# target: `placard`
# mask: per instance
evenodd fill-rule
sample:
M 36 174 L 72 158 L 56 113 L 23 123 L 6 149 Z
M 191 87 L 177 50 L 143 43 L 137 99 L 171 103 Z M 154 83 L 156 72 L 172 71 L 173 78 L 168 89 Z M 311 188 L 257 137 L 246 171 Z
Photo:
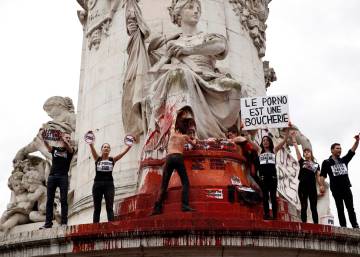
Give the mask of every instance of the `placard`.
M 241 119 L 244 126 L 243 129 L 246 130 L 260 129 L 271 128 L 279 128 L 288 127 L 289 119 L 289 112 L 288 97 L 285 95 L 279 95 L 275 96 L 253 97 L 245 98 L 241 98 Z
M 52 129 L 43 129 L 41 133 L 43 139 L 49 141 L 60 141 L 62 136 L 62 132 L 60 130 Z
M 90 144 L 94 143 L 95 139 L 95 136 L 93 132 L 92 131 L 88 131 L 84 136 L 84 139 L 87 144 Z

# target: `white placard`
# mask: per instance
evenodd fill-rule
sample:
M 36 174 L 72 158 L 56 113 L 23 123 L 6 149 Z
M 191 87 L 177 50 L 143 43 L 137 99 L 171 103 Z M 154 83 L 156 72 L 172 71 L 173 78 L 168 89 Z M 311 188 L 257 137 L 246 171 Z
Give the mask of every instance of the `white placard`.
M 271 128 L 277 128 L 288 127 L 289 119 L 289 114 L 288 97 L 285 95 L 278 95 L 276 96 L 269 96 L 257 97 L 241 98 L 241 119 L 244 125 L 244 130 L 260 129 Z

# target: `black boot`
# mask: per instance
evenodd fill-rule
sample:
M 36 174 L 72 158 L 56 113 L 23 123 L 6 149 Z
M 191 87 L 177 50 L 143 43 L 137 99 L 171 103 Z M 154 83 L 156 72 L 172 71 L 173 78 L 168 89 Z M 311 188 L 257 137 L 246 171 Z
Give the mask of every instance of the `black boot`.
M 196 210 L 192 208 L 188 205 L 182 205 L 182 211 L 185 212 L 191 212 Z
M 156 202 L 154 207 L 153 209 L 153 213 L 152 211 L 151 216 L 158 215 L 162 213 L 162 204 L 157 202 Z

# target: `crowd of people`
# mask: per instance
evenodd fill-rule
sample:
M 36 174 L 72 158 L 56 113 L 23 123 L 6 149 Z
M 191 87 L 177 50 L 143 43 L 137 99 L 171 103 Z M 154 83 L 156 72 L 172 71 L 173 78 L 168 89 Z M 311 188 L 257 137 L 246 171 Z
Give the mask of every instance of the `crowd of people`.
M 276 146 L 270 136 L 264 136 L 259 146 L 252 138 L 254 134 L 241 135 L 237 129 L 230 128 L 227 134 L 228 141 L 243 147 L 245 142 L 249 143 L 249 148 L 241 150 L 248 160 L 254 163 L 255 171 L 252 175 L 259 184 L 262 191 L 264 220 L 276 220 L 278 211 L 277 198 L 277 188 L 278 180 L 276 166 L 276 154 L 290 138 L 295 150 L 300 169 L 298 177 L 299 181 L 298 194 L 301 205 L 301 222 L 307 222 L 308 200 L 310 203 L 313 223 L 319 223 L 317 208 L 317 183 L 322 196 L 325 191 L 325 180 L 329 175 L 330 181 L 330 189 L 335 200 L 340 226 L 346 227 L 346 220 L 344 212 L 344 203 L 347 209 L 350 222 L 353 228 L 359 228 L 354 210 L 351 186 L 348 174 L 348 165 L 354 155 L 359 143 L 359 135 L 355 135 L 355 142 L 345 156 L 341 157 L 342 147 L 338 142 L 331 145 L 331 154 L 329 158 L 323 161 L 321 166 L 316 161 L 311 148 L 304 148 L 301 154 L 296 137 L 296 133 L 289 122 L 289 127 L 285 129 L 286 134 Z M 189 129 L 187 124 L 194 124 L 188 121 L 176 119 L 169 130 L 169 138 L 161 185 L 153 210 L 152 215 L 158 215 L 162 213 L 162 208 L 168 186 L 172 173 L 176 170 L 179 175 L 182 185 L 182 211 L 196 211 L 189 204 L 189 181 L 184 162 L 184 144 L 196 145 L 197 140 L 194 136 L 194 125 Z M 93 222 L 98 223 L 100 219 L 102 201 L 104 197 L 108 221 L 114 221 L 114 213 L 113 208 L 115 191 L 113 175 L 114 166 L 130 149 L 135 139 L 130 138 L 125 149 L 120 153 L 112 157 L 110 153 L 111 147 L 107 142 L 101 146 L 101 155 L 96 150 L 93 143 L 94 136 L 90 134 L 88 143 L 95 163 L 95 176 L 92 191 L 94 207 Z M 61 217 L 61 225 L 67 225 L 68 208 L 67 203 L 68 179 L 68 173 L 74 150 L 70 143 L 71 138 L 69 134 L 64 133 L 61 138 L 62 145 L 58 147 L 50 146 L 47 141 L 43 139 L 44 144 L 52 156 L 52 166 L 48 179 L 46 213 L 46 223 L 40 228 L 48 228 L 52 227 L 54 201 L 56 188 L 60 187 Z M 270 216 L 269 198 L 271 202 L 272 210 Z

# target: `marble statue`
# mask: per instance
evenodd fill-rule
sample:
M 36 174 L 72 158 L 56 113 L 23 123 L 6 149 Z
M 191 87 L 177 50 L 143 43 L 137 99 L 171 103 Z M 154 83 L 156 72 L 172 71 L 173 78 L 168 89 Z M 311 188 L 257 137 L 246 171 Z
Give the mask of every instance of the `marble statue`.
M 23 186 L 27 191 L 27 197 L 29 201 L 36 204 L 36 210 L 34 210 L 29 213 L 29 217 L 30 221 L 35 222 L 45 221 L 46 209 L 47 189 L 44 184 L 45 179 L 43 174 L 37 170 L 31 169 L 24 174 L 22 178 L 22 182 Z
M 46 161 L 40 157 L 28 155 L 25 160 L 17 161 L 14 165 L 14 169 L 8 180 L 8 185 L 11 191 L 11 198 L 6 210 L 3 214 L 0 223 L 0 231 L 7 231 L 17 225 L 33 222 L 44 221 L 45 219 L 46 192 L 45 181 L 45 173 Z
M 75 130 L 76 122 L 76 116 L 74 111 L 74 107 L 71 99 L 67 97 L 53 96 L 46 100 L 44 104 L 43 108 L 47 113 L 52 120 L 42 125 L 42 126 L 32 142 L 27 145 L 19 150 L 16 155 L 13 161 L 15 162 L 20 161 L 26 159 L 28 154 L 38 151 L 45 157 L 49 164 L 46 170 L 46 176 L 49 170 L 51 162 L 51 156 L 41 140 L 41 130 L 47 129 L 51 129 L 63 132 L 66 132 L 70 134 L 74 134 Z M 56 146 L 57 142 L 55 141 L 49 141 L 51 144 Z M 76 162 L 76 158 L 73 158 L 72 165 Z
M 146 99 L 148 127 L 148 133 L 145 148 L 150 145 L 154 145 L 153 138 L 160 142 L 167 133 L 168 126 L 163 124 L 168 124 L 181 109 L 188 109 L 190 114 L 195 121 L 197 137 L 201 139 L 212 137 L 223 138 L 226 130 L 238 122 L 239 118 L 241 90 L 241 85 L 228 74 L 220 72 L 216 65 L 216 61 L 224 59 L 228 51 L 227 39 L 222 35 L 205 33 L 199 30 L 197 26 L 201 15 L 201 2 L 197 0 L 174 0 L 169 8 L 169 12 L 173 23 L 179 26 L 181 32 L 170 36 L 165 35 L 151 39 L 148 50 L 152 66 L 149 72 L 155 76 L 149 87 L 149 94 Z M 158 147 L 164 147 L 158 144 L 154 144 Z
M 0 231 L 7 232 L 11 228 L 17 225 L 22 224 L 29 222 L 29 214 L 34 204 L 27 198 L 27 194 L 26 190 L 22 184 L 23 173 L 18 171 L 13 173 L 10 177 L 8 181 L 8 186 L 13 192 L 11 200 L 7 207 L 6 211 L 3 214 L 0 220 Z
M 126 111 L 122 111 L 122 116 L 124 129 L 126 134 L 130 134 L 137 137 L 145 131 L 146 131 L 146 126 L 143 120 L 145 116 L 143 113 L 144 109 L 142 106 L 142 99 L 147 94 L 145 86 L 148 75 L 147 73 L 150 68 L 150 62 L 144 41 L 150 36 L 150 30 L 144 20 L 140 9 L 137 3 L 138 0 L 126 0 L 126 6 L 125 10 L 127 34 L 130 36 L 127 47 L 128 59 L 127 66 L 124 79 L 122 99 L 122 110 L 128 110 Z
M 1 224 L 0 229 L 6 231 L 14 226 L 31 222 L 45 221 L 46 193 L 46 179 L 50 170 L 51 164 L 51 155 L 42 142 L 41 137 L 44 130 L 51 130 L 55 131 L 66 132 L 74 135 L 76 123 L 76 118 L 74 110 L 74 106 L 71 99 L 67 97 L 53 96 L 45 101 L 43 108 L 52 120 L 42 125 L 39 131 L 33 140 L 27 145 L 18 151 L 13 161 L 14 170 L 9 179 L 9 187 L 12 191 L 10 203 L 1 220 Z M 45 160 L 30 154 L 39 151 L 45 158 Z M 55 147 L 60 142 L 56 139 L 47 141 Z M 55 214 L 56 218 L 60 212 L 59 210 L 60 204 L 56 204 Z M 76 163 L 76 157 L 74 155 L 71 166 L 72 168 Z

